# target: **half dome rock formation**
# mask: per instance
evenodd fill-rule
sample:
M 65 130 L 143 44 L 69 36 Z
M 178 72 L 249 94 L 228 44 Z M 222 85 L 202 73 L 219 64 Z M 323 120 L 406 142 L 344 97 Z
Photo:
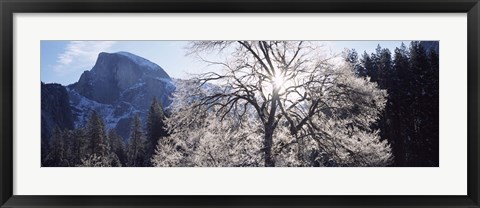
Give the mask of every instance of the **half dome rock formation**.
M 168 104 L 167 98 L 163 92 L 167 90 L 171 81 L 169 75 L 159 66 L 153 63 L 148 60 L 127 52 L 109 53 L 102 52 L 99 55 L 95 65 L 90 71 L 85 71 L 81 76 L 78 82 L 73 86 L 76 91 L 87 98 L 100 103 L 107 104 L 113 104 L 120 100 L 124 100 L 126 96 L 131 96 L 131 92 L 138 88 L 143 88 L 147 94 L 144 96 L 151 97 L 155 96 L 161 98 L 162 105 Z
M 94 109 L 101 115 L 105 122 L 107 129 L 115 128 L 120 135 L 125 139 L 129 137 L 130 124 L 132 117 L 137 113 L 144 121 L 151 103 L 154 97 L 166 108 L 171 102 L 171 95 L 175 88 L 172 80 L 168 74 L 158 65 L 148 60 L 133 54 L 127 52 L 107 53 L 103 52 L 98 55 L 98 58 L 94 66 L 91 70 L 83 72 L 78 82 L 72 84 L 67 87 L 69 93 L 71 106 L 75 116 L 75 127 L 78 128 L 84 126 L 89 116 Z

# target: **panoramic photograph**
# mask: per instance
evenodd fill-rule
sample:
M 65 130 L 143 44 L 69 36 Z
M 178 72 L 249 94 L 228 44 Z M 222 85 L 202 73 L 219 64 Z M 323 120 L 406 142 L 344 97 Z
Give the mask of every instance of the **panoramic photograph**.
M 419 40 L 377 41 L 293 41 L 263 40 L 151 41 L 85 41 L 41 40 L 41 167 L 439 167 L 439 42 Z

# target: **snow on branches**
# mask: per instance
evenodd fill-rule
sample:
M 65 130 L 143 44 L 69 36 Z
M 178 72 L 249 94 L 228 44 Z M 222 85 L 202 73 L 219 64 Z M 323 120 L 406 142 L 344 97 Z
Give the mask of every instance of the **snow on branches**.
M 225 69 L 221 73 L 211 72 L 200 74 L 187 81 L 180 81 L 171 106 L 172 115 L 166 121 L 171 135 L 160 140 L 151 163 L 157 166 L 343 166 L 388 166 L 392 159 L 391 151 L 387 142 L 379 140 L 378 131 L 371 129 L 371 124 L 377 120 L 385 105 L 387 93 L 365 78 L 357 77 L 349 64 L 340 57 L 327 55 L 315 43 L 298 41 L 201 41 L 191 43 L 190 53 L 200 55 L 205 52 L 215 51 L 228 53 L 227 60 L 219 62 L 208 61 L 221 66 Z

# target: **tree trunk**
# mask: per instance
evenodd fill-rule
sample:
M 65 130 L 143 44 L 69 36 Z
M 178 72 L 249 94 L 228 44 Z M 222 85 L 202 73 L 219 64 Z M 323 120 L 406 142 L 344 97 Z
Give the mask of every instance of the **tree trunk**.
M 275 161 L 272 154 L 273 134 L 274 130 L 276 127 L 275 117 L 277 105 L 277 101 L 279 100 L 279 89 L 273 89 L 272 94 L 272 98 L 271 107 L 266 125 L 264 126 L 265 130 L 264 146 L 265 152 L 265 167 L 274 167 L 275 165 Z
M 265 167 L 274 167 L 275 165 L 275 161 L 272 154 L 273 133 L 273 127 L 265 127 L 264 145 L 265 157 Z

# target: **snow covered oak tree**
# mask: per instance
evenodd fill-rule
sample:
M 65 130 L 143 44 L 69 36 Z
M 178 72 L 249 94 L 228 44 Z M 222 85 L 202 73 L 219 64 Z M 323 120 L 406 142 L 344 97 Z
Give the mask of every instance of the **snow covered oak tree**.
M 222 72 L 209 72 L 198 75 L 178 86 L 171 109 L 172 113 L 166 121 L 171 136 L 159 140 L 156 152 L 152 159 L 152 163 L 157 166 L 362 166 L 385 166 L 390 164 L 392 160 L 391 150 L 386 140 L 381 141 L 377 131 L 371 128 L 371 124 L 377 120 L 385 105 L 387 93 L 367 78 L 357 77 L 349 64 L 340 57 L 327 55 L 321 47 L 314 42 L 294 41 L 196 41 L 191 43 L 188 53 L 200 55 L 213 52 L 228 53 L 225 61 L 218 62 L 206 61 L 224 67 Z

